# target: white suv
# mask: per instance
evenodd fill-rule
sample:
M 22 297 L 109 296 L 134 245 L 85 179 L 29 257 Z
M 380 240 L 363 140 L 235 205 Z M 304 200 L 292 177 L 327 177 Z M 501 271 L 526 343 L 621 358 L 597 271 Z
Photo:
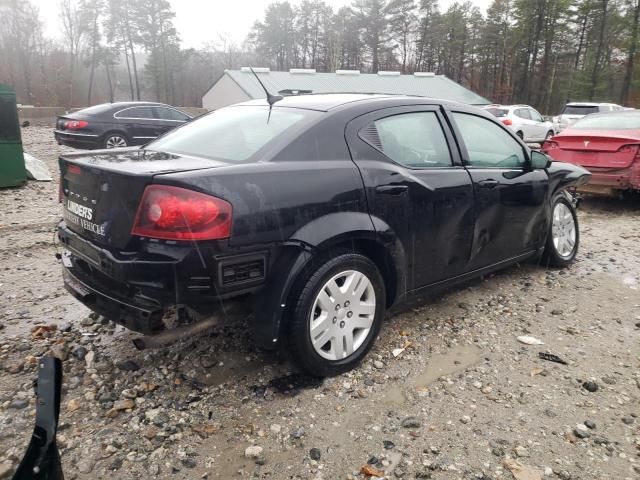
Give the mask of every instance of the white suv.
M 510 128 L 521 138 L 526 142 L 535 143 L 541 143 L 556 134 L 553 122 L 545 121 L 541 114 L 530 106 L 526 105 L 488 105 L 483 108 L 498 118 L 502 123 Z
M 624 107 L 616 104 L 608 103 L 576 102 L 570 102 L 572 103 L 567 103 L 562 112 L 558 117 L 554 117 L 554 123 L 556 123 L 556 128 L 558 132 L 564 129 L 578 120 L 589 114 L 624 110 Z

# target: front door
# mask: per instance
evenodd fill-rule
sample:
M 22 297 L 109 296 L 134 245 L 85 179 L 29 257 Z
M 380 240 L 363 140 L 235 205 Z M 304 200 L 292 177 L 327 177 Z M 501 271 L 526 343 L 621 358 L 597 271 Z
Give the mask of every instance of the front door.
M 472 178 L 474 187 L 475 225 L 473 236 L 473 245 L 469 267 L 472 270 L 495 264 L 535 250 L 543 244 L 547 229 L 546 210 L 543 206 L 548 191 L 548 177 L 545 170 L 531 170 L 528 151 L 509 131 L 488 118 L 470 113 L 452 111 L 451 115 L 465 165 Z
M 449 128 L 439 106 L 412 106 L 382 109 L 355 119 L 347 127 L 347 138 L 352 156 L 360 170 L 364 181 L 371 215 L 375 225 L 387 225 L 402 243 L 408 263 L 407 270 L 407 285 L 409 289 L 419 288 L 463 273 L 469 260 L 473 229 L 473 188 L 469 174 L 462 165 Z

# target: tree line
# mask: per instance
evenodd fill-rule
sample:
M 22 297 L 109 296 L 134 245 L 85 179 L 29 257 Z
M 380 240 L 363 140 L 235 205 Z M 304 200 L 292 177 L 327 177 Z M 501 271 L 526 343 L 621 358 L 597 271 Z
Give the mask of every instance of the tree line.
M 0 49 L 0 81 L 16 86 L 20 100 L 30 104 L 80 106 L 116 99 L 148 99 L 186 106 L 197 106 L 209 85 L 227 69 L 246 65 L 267 66 L 280 71 L 292 68 L 314 68 L 321 73 L 350 68 L 372 73 L 382 70 L 398 70 L 407 74 L 422 70 L 443 74 L 497 103 L 529 103 L 545 113 L 555 114 L 567 100 L 611 101 L 630 106 L 640 106 L 640 87 L 636 79 L 640 10 L 640 0 L 494 0 L 485 13 L 469 1 L 458 1 L 442 11 L 436 0 L 355 0 L 351 5 L 335 10 L 322 0 L 282 1 L 271 3 L 240 46 L 222 36 L 197 49 L 182 49 L 170 3 L 166 0 L 58 0 L 64 39 L 62 43 L 45 38 L 37 10 L 29 0 L 0 0 Z

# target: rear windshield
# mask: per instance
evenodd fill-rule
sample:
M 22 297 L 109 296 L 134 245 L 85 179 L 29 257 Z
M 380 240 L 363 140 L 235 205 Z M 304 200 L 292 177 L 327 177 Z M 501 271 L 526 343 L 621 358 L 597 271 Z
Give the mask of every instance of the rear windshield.
M 292 133 L 322 113 L 316 111 L 274 107 L 269 116 L 269 106 L 235 106 L 221 109 L 197 119 L 175 130 L 148 144 L 146 148 L 152 150 L 238 163 L 246 161 L 278 136 Z
M 562 113 L 564 115 L 587 115 L 593 113 L 599 113 L 599 106 L 586 106 L 566 105 Z
M 636 113 L 615 114 L 599 116 L 589 116 L 579 120 L 571 128 L 578 129 L 601 130 L 640 130 L 640 112 Z
M 504 109 L 496 108 L 486 108 L 485 110 L 489 112 L 494 115 L 494 116 L 499 118 L 502 117 L 506 117 L 508 114 L 508 110 Z
M 82 109 L 75 112 L 73 113 L 82 114 L 97 114 L 105 112 L 114 107 L 110 104 L 100 104 L 98 105 L 97 105 Z

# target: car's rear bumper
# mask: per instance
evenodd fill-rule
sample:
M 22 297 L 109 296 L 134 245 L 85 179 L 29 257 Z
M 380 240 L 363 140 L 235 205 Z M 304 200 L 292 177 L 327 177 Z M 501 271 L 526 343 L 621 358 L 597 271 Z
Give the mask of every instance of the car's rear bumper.
M 599 169 L 586 167 L 592 174 L 590 182 L 581 188 L 584 192 L 599 193 L 606 193 L 615 190 L 640 190 L 640 162 L 637 161 L 628 168 L 616 170 L 609 170 L 603 171 Z
M 214 310 L 229 299 L 254 292 L 262 287 L 265 280 L 268 256 L 267 252 L 238 253 L 222 255 L 213 254 L 205 248 L 199 250 L 188 246 L 169 246 L 163 255 L 142 251 L 122 257 L 81 237 L 61 223 L 58 228 L 58 236 L 63 247 L 63 278 L 66 289 L 89 308 L 98 313 L 137 332 L 150 333 L 163 328 L 162 318 L 165 312 L 175 306 L 185 306 L 204 312 Z
M 91 149 L 102 147 L 101 138 L 98 134 L 78 133 L 66 132 L 58 130 L 54 130 L 54 136 L 58 144 L 72 147 L 74 148 Z

